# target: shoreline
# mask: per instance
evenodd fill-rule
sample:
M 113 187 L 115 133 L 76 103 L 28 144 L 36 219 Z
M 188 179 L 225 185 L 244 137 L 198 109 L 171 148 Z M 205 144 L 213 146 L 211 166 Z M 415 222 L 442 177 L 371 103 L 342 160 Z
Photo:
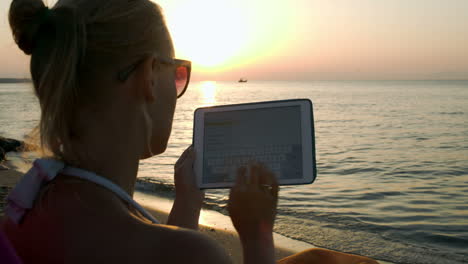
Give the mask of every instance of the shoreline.
M 236 231 L 229 217 L 219 212 L 212 210 L 203 208 L 200 213 L 199 226 L 199 230 L 217 241 L 225 248 L 233 259 L 234 263 L 242 263 L 242 248 Z M 155 194 L 142 191 L 135 191 L 134 198 L 140 204 L 162 222 L 166 221 L 168 215 L 171 209 L 173 201 L 171 199 L 159 196 Z M 301 241 L 293 239 L 277 233 L 273 233 L 275 248 L 275 257 L 277 261 L 283 258 L 311 248 L 321 248 L 314 245 Z M 375 259 L 382 264 L 394 264 L 396 263 Z
M 199 224 L 199 231 L 217 241 L 227 252 L 232 259 L 234 263 L 242 263 L 242 247 L 238 236 L 231 223 L 226 221 L 225 216 L 218 212 L 204 209 L 201 210 Z M 172 200 L 156 196 L 152 194 L 136 191 L 133 198 L 157 219 L 162 223 L 166 223 L 172 204 Z M 311 248 L 306 243 L 302 244 L 299 242 L 291 248 L 282 246 L 284 242 L 279 245 L 278 241 L 286 242 L 285 237 L 274 233 L 275 249 L 275 259 L 279 260 L 283 258 L 294 254 L 300 251 Z
M 231 257 L 234 263 L 242 263 L 242 248 L 237 234 L 229 217 L 213 210 L 203 208 L 200 214 L 199 227 L 199 231 L 217 241 L 228 253 Z M 0 217 L 3 217 L 4 200 L 11 189 L 26 171 L 31 167 L 31 163 L 21 157 L 22 153 L 10 153 L 9 160 L 1 163 L 10 169 L 6 170 L 0 170 Z M 158 196 L 154 193 L 147 192 L 136 190 L 133 198 L 158 219 L 161 223 L 165 223 L 172 206 L 173 201 L 169 198 Z M 289 256 L 307 249 L 316 248 L 320 248 L 311 244 L 297 240 L 289 238 L 280 234 L 274 233 L 275 249 L 275 256 L 276 260 Z M 380 264 L 394 264 L 386 261 L 377 260 Z

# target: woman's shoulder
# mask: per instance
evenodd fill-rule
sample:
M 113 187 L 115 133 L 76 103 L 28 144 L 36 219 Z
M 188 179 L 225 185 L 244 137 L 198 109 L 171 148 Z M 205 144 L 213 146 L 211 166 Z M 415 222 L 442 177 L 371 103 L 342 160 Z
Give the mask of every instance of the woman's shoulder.
M 141 223 L 136 230 L 139 235 L 135 237 L 135 243 L 141 245 L 148 252 L 157 252 L 158 258 L 165 262 L 176 263 L 230 263 L 231 261 L 226 252 L 216 241 L 197 231 L 166 225 L 157 225 L 145 223 Z
M 106 263 L 111 262 L 115 264 L 122 263 L 195 263 L 202 263 L 206 264 L 215 263 L 231 263 L 230 259 L 226 252 L 217 242 L 197 231 L 166 225 L 150 223 L 129 214 L 124 214 L 114 221 L 103 222 L 82 230 L 83 231 L 76 230 L 73 236 L 76 242 L 76 246 L 73 246 L 74 251 L 83 256 L 81 263 Z M 98 258 L 96 258 L 96 251 L 102 252 Z
M 93 192 L 93 188 L 100 187 L 84 187 L 80 184 L 67 183 L 65 187 L 59 183 L 47 193 L 55 196 L 45 200 L 54 200 L 54 211 L 59 211 L 64 219 L 68 246 L 71 254 L 70 258 L 89 263 L 97 262 L 102 263 L 154 263 L 164 262 L 177 263 L 230 263 L 229 258 L 225 251 L 213 240 L 199 232 L 167 225 L 156 225 L 142 219 L 129 211 L 125 205 L 112 193 L 100 191 Z

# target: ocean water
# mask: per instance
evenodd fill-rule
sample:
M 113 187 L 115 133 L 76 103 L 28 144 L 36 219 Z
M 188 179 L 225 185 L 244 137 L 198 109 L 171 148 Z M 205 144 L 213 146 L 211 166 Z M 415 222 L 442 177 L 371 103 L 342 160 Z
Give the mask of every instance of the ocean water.
M 187 92 L 178 102 L 172 135 L 166 153 L 140 162 L 139 177 L 149 183 L 139 185 L 152 190 L 159 195 L 168 195 L 172 185 L 173 165 L 182 152 L 192 141 L 193 113 L 196 108 L 202 106 L 282 99 L 307 98 L 312 100 L 314 107 L 318 174 L 315 183 L 309 185 L 281 187 L 275 231 L 286 236 L 327 248 L 360 254 L 397 263 L 468 263 L 468 82 L 419 81 L 415 82 L 251 82 L 246 83 L 226 82 L 193 82 Z M 0 84 L 0 135 L 21 138 L 36 124 L 39 117 L 39 107 L 29 84 Z M 207 193 L 207 205 L 214 209 L 226 213 L 227 190 L 212 190 Z

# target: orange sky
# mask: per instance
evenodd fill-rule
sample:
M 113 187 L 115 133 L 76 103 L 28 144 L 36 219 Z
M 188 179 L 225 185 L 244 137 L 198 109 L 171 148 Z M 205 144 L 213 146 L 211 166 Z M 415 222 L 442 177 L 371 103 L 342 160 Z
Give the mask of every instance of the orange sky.
M 294 80 L 341 79 L 468 79 L 468 0 L 390 0 L 386 1 L 368 0 L 292 0 L 288 1 L 272 0 L 162 0 L 158 2 L 163 8 L 172 34 L 178 57 L 192 60 L 194 64 L 194 80 L 235 80 L 241 77 L 264 80 L 275 79 Z M 12 40 L 7 21 L 7 9 L 10 1 L 0 1 L 0 77 L 17 77 L 28 76 L 28 58 L 19 52 Z

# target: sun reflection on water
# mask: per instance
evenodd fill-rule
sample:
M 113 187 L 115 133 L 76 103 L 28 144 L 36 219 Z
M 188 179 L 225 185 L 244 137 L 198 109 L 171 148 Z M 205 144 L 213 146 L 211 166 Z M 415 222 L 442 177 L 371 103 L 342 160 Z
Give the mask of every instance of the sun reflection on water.
M 213 105 L 216 103 L 217 85 L 215 81 L 205 81 L 200 83 L 199 88 L 200 91 L 202 96 L 202 102 L 204 106 L 208 106 Z

